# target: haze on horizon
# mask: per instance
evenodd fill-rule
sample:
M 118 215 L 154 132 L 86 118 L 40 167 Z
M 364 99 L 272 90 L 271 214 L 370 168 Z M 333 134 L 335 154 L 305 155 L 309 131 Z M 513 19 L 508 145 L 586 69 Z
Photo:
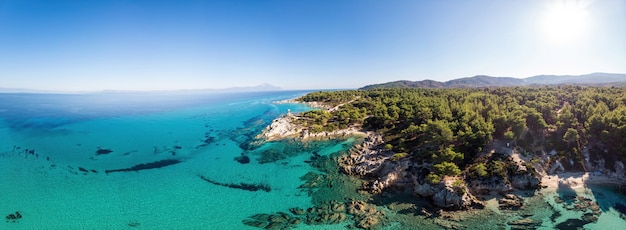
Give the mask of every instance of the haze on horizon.
M 626 73 L 626 0 L 579 0 L 527 1 L 523 0 L 435 1 L 372 1 L 366 0 L 324 1 L 159 1 L 137 0 L 80 1 L 5 0 L 0 2 L 0 87 L 76 91 L 103 90 L 160 90 L 222 88 L 259 85 L 267 83 L 288 89 L 353 88 L 375 83 L 398 80 L 420 80 L 429 79 L 441 81 L 476 75 L 527 77 L 540 74 L 575 75 L 596 72 Z

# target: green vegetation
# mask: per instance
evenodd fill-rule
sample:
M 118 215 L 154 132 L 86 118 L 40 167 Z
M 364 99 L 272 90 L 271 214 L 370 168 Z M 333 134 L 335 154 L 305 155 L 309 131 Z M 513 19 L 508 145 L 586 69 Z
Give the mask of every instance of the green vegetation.
M 472 167 L 475 155 L 494 139 L 500 139 L 527 150 L 532 154 L 542 149 L 548 151 L 554 149 L 563 157 L 574 159 L 573 169 L 584 169 L 582 162 L 582 148 L 590 147 L 590 153 L 598 155 L 605 159 L 615 159 L 607 162 L 609 169 L 616 160 L 626 161 L 626 89 L 619 87 L 564 86 L 543 86 L 539 87 L 509 87 L 454 89 L 386 89 L 315 92 L 302 97 L 301 101 L 318 101 L 333 106 L 344 104 L 332 112 L 317 110 L 305 113 L 300 122 L 311 127 L 315 131 L 326 130 L 330 131 L 351 126 L 358 126 L 384 134 L 386 148 L 398 153 L 407 153 L 413 159 L 432 163 L 434 175 L 429 179 L 433 182 L 445 175 L 456 175 L 467 168 L 469 173 L 476 177 L 485 177 L 487 172 L 495 177 L 507 172 L 506 165 L 495 162 Z
M 408 156 L 408 153 L 395 153 L 391 158 L 390 160 L 395 161 L 396 161 L 400 159 L 404 158 Z
M 487 170 L 487 165 L 486 167 L 484 163 L 479 163 L 472 166 L 470 171 L 469 176 L 473 178 L 483 178 L 488 176 L 489 174 Z

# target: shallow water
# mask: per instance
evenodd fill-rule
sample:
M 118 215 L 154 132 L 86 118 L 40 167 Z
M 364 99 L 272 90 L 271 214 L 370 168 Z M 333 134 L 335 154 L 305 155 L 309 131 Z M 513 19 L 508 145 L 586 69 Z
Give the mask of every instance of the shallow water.
M 0 223 L 2 229 L 61 229 L 74 228 L 97 229 L 116 229 L 134 227 L 149 229 L 222 229 L 245 228 L 241 220 L 255 213 L 286 209 L 296 206 L 310 206 L 311 198 L 297 188 L 301 183 L 300 177 L 313 169 L 303 161 L 309 157 L 305 153 L 292 155 L 288 161 L 260 164 L 253 159 L 249 164 L 242 164 L 232 159 L 247 151 L 240 148 L 242 137 L 256 135 L 269 122 L 289 109 L 295 112 L 311 109 L 301 104 L 273 104 L 272 101 L 296 97 L 304 92 L 274 92 L 274 93 L 135 95 L 106 94 L 72 95 L 0 94 L 1 117 L 0 134 L 0 172 L 3 178 L 0 188 L 0 214 L 7 215 L 19 211 L 23 217 L 14 222 Z M 268 184 L 272 191 L 249 191 L 210 184 L 200 179 L 200 175 L 222 183 Z M 121 169 L 174 158 L 182 163 L 148 170 L 104 173 L 108 170 Z

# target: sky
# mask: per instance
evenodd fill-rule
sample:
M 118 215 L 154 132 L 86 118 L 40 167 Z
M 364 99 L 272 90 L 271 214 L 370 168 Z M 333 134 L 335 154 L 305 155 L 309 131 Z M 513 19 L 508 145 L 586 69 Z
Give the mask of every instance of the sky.
M 356 88 L 371 84 L 399 80 L 446 80 L 477 75 L 501 76 L 522 78 L 541 74 L 574 75 L 596 72 L 626 73 L 626 0 L 474 0 L 470 1 L 452 0 L 421 1 L 415 0 L 374 1 L 370 0 L 234 0 L 224 1 L 96 0 L 90 1 L 0 0 L 0 88 L 19 88 L 68 91 L 114 90 L 164 90 L 222 88 L 257 85 L 267 83 L 286 89 L 311 89 Z

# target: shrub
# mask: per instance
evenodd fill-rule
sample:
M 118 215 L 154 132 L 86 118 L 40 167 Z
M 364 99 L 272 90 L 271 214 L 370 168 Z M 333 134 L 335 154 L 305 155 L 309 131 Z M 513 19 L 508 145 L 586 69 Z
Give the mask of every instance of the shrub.
M 475 178 L 482 178 L 488 176 L 489 172 L 488 174 L 487 168 L 484 163 L 479 163 L 471 167 L 470 172 L 470 177 Z
M 457 165 L 451 162 L 443 162 L 441 163 L 433 165 L 435 173 L 440 175 L 455 176 L 459 174 L 460 174 L 461 170 L 459 169 Z
M 441 182 L 441 180 L 440 176 L 434 173 L 431 173 L 427 175 L 426 180 L 428 183 L 433 184 L 437 184 Z
M 401 153 L 396 153 L 392 156 L 390 160 L 392 161 L 396 161 L 406 157 L 408 156 L 408 153 L 404 153 L 405 152 Z

